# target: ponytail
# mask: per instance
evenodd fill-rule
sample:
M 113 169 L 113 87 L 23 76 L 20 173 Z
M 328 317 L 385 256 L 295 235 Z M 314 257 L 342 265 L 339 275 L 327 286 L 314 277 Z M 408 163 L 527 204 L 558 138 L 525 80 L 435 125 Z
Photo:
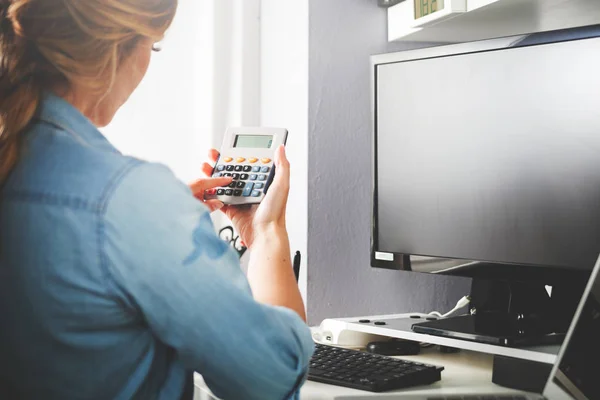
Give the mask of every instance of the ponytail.
M 159 42 L 172 22 L 179 0 L 0 0 L 0 186 L 4 183 L 17 162 L 21 151 L 23 133 L 27 130 L 36 114 L 44 91 L 49 90 L 67 91 L 73 87 L 85 88 L 97 94 L 109 93 L 121 60 L 125 59 L 132 47 L 141 38 L 148 38 Z
M 40 101 L 41 89 L 36 83 L 34 71 L 34 65 L 35 60 L 28 57 L 30 52 L 27 47 L 21 46 L 23 39 L 18 37 L 14 29 L 13 23 L 9 17 L 10 0 L 0 0 L 0 185 L 4 182 L 17 161 L 20 150 L 21 134 L 28 126 L 34 117 Z

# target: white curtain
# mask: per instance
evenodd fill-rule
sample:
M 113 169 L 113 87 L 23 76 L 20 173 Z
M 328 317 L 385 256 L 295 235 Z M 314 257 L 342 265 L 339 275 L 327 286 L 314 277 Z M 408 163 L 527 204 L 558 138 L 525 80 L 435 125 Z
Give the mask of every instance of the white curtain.
M 161 45 L 162 51 L 154 55 L 148 73 L 137 90 L 104 133 L 122 152 L 144 159 L 165 163 L 186 183 L 200 177 L 201 163 L 205 161 L 208 149 L 220 146 L 223 133 L 228 126 L 257 126 L 260 122 L 260 0 L 180 0 L 178 13 L 172 27 Z M 215 212 L 215 222 L 219 229 L 229 223 Z

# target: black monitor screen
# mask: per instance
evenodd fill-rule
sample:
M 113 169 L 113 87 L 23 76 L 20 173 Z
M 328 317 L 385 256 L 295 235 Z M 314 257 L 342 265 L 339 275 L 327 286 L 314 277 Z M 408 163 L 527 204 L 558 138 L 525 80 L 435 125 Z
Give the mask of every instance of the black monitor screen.
M 376 182 L 375 250 L 381 252 L 520 264 L 591 269 L 600 249 L 600 38 L 589 39 L 376 65 Z

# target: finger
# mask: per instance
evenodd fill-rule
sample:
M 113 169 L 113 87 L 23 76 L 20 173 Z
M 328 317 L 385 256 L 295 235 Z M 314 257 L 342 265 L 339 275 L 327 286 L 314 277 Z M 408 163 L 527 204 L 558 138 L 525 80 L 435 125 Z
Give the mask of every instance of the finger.
M 213 171 L 214 168 L 209 164 L 205 162 L 205 163 L 202 164 L 202 172 L 208 177 L 210 177 L 212 175 Z
M 233 181 L 232 177 L 221 177 L 219 178 L 211 178 L 201 179 L 190 185 L 191 191 L 195 194 L 201 193 L 209 189 L 227 186 Z
M 283 190 L 287 192 L 289 190 L 290 172 L 290 164 L 286 154 L 285 148 L 282 144 L 277 150 L 275 154 L 275 160 L 276 170 L 274 180 L 272 186 L 275 185 L 277 188 L 277 190 Z
M 287 202 L 289 194 L 290 182 L 290 165 L 285 153 L 285 149 L 282 145 L 276 152 L 275 157 L 275 163 L 276 167 L 275 176 L 264 201 L 267 203 L 268 207 L 274 211 L 277 210 L 283 215 L 285 212 Z
M 213 212 L 221 209 L 224 207 L 224 203 L 220 201 L 215 199 L 216 200 L 208 200 L 203 203 L 209 208 L 210 212 Z
M 210 149 L 209 152 L 208 156 L 210 161 L 214 163 L 217 161 L 220 155 L 219 151 L 215 149 Z

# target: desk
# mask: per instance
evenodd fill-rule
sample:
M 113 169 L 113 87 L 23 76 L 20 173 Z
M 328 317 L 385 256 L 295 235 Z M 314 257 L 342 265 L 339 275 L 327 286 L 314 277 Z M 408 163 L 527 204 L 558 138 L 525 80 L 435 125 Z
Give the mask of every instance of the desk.
M 444 366 L 446 370 L 442 371 L 442 380 L 432 385 L 409 388 L 403 390 L 378 394 L 319 383 L 308 381 L 301 390 L 301 400 L 333 400 L 339 396 L 344 396 L 344 398 L 360 400 L 371 397 L 376 398 L 401 399 L 407 396 L 416 395 L 437 395 L 462 394 L 501 394 L 515 393 L 516 391 L 500 387 L 491 382 L 493 357 L 487 354 L 465 351 L 452 354 L 441 354 L 437 348 L 425 349 L 419 356 L 399 357 L 403 359 Z M 196 378 L 196 392 L 194 400 L 214 400 L 199 374 Z

